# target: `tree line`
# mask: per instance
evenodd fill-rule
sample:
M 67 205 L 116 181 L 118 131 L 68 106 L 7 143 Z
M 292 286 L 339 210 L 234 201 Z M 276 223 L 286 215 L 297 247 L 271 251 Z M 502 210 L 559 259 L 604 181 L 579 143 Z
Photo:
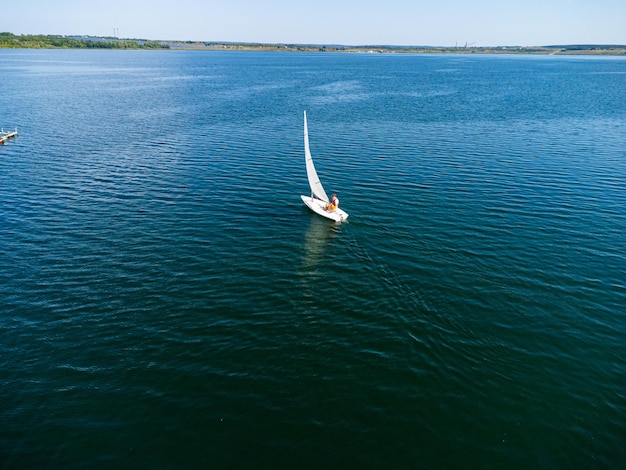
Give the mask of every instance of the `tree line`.
M 123 40 L 115 38 L 76 38 L 54 35 L 17 35 L 7 32 L 0 32 L 0 48 L 53 48 L 76 49 L 170 49 L 169 45 L 156 41 Z

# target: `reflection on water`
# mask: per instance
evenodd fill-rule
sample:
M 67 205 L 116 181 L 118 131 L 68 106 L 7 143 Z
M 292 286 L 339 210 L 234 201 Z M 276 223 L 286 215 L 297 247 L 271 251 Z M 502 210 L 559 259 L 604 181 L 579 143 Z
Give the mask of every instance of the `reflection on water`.
M 336 223 L 317 216 L 312 215 L 304 239 L 304 255 L 302 263 L 302 274 L 306 277 L 319 275 L 319 267 L 322 262 L 328 245 L 331 239 L 337 237 Z

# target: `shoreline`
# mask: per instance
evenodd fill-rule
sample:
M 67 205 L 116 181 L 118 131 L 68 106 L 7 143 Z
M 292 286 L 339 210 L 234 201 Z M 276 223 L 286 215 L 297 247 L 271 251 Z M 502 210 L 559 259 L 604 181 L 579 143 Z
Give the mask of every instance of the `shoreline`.
M 359 45 L 342 45 L 269 43 L 201 41 L 154 40 L 127 38 L 88 36 L 30 35 L 15 35 L 4 31 L 0 36 L 0 49 L 98 49 L 165 50 L 226 51 L 293 52 L 391 53 L 430 54 L 500 54 L 543 55 L 582 55 L 605 56 L 626 56 L 626 45 L 595 44 L 532 46 L 483 46 L 467 45 L 450 47 L 436 46 Z
M 585 45 L 546 46 L 526 47 L 519 46 L 469 47 L 460 46 L 456 47 L 414 46 L 372 46 L 314 45 L 284 44 L 219 43 L 214 42 L 168 42 L 169 48 L 179 50 L 212 50 L 285 52 L 322 52 L 331 53 L 336 52 L 357 53 L 444 54 L 512 54 L 535 55 L 585 55 L 626 56 L 626 45 L 607 46 Z

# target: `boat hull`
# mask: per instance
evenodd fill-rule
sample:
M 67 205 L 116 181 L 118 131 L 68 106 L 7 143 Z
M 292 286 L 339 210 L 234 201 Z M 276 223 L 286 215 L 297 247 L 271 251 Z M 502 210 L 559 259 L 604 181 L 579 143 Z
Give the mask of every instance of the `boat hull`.
M 333 220 L 337 222 L 343 222 L 348 218 L 348 214 L 340 208 L 333 210 L 327 210 L 325 207 L 327 203 L 319 199 L 308 196 L 301 195 L 302 200 L 307 207 L 317 214 L 328 219 Z
M 18 134 L 17 130 L 8 132 L 2 131 L 0 131 L 0 144 L 2 144 L 8 139 L 17 136 Z

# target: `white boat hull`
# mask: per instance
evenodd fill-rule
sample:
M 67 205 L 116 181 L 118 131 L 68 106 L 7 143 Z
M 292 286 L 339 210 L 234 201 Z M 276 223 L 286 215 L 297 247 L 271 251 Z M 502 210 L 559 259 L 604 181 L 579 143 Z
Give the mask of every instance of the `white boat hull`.
M 346 220 L 348 218 L 348 214 L 346 212 L 339 208 L 332 210 L 327 210 L 325 207 L 327 203 L 319 199 L 308 196 L 300 195 L 305 205 L 311 209 L 314 212 L 321 216 L 337 222 L 341 222 Z

